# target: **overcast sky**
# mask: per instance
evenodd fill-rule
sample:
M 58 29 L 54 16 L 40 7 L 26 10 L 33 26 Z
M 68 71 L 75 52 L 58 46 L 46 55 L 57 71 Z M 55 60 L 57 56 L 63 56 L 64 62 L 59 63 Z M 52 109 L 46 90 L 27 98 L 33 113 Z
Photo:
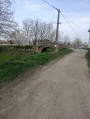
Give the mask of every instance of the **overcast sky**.
M 61 10 L 64 15 L 65 16 L 69 19 L 68 21 L 72 26 L 75 30 L 75 31 L 72 30 L 65 20 L 61 14 L 60 18 L 60 22 L 63 24 L 60 24 L 60 29 L 59 31 L 64 35 L 68 35 L 71 39 L 72 42 L 76 36 L 82 39 L 82 41 L 87 41 L 89 40 L 89 36 L 88 32 L 87 32 L 90 26 L 90 9 L 87 8 L 90 8 L 90 0 L 48 0 L 46 1 L 53 5 L 57 8 Z M 57 11 L 45 3 L 41 0 L 15 0 L 15 2 L 12 6 L 12 7 L 15 11 L 14 17 L 17 22 L 21 25 L 22 23 L 22 19 L 29 18 L 34 19 L 32 20 L 39 19 L 43 22 L 45 22 L 49 23 L 53 22 L 54 27 L 56 27 L 57 17 Z M 71 11 L 73 12 L 64 12 L 66 11 Z M 79 10 L 81 11 L 73 11 L 74 10 Z M 88 9 L 86 10 L 82 10 L 83 9 Z M 77 34 L 75 32 L 76 30 Z

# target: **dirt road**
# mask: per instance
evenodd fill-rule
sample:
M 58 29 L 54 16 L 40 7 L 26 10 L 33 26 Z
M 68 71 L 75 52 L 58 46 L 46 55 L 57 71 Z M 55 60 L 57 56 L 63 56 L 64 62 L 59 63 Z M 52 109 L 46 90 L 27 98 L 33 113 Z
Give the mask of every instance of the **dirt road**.
M 23 81 L 19 84 L 16 86 L 12 87 L 5 92 L 5 88 L 0 91 L 1 92 L 0 97 L 0 119 L 90 119 L 90 78 L 89 71 L 85 57 L 86 51 L 84 50 L 75 50 L 75 52 L 66 56 L 62 59 L 58 60 L 58 61 L 45 66 L 33 75 L 35 76 L 30 77 L 28 72 L 27 80 Z

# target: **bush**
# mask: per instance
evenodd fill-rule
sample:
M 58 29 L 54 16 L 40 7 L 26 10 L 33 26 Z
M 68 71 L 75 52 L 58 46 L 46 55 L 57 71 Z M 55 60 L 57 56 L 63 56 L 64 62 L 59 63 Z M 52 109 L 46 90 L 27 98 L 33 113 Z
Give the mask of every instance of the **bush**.
M 25 49 L 29 49 L 33 48 L 33 45 L 28 45 L 24 46 Z
M 28 45 L 24 46 L 13 46 L 18 49 L 20 48 L 24 49 L 28 49 L 31 48 L 29 49 L 33 48 L 33 45 Z

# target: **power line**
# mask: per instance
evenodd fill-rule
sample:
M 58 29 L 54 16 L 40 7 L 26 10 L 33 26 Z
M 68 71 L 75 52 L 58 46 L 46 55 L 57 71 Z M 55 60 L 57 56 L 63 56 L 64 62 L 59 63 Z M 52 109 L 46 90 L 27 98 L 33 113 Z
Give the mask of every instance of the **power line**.
M 55 48 L 55 52 L 57 52 L 58 46 L 57 48 L 58 37 L 59 27 L 60 15 L 61 12 L 60 9 L 58 9 L 49 3 L 47 1 L 43 0 L 44 2 L 56 10 L 57 10 L 58 13 L 57 22 L 56 35 L 56 39 Z
M 90 8 L 85 8 L 87 9 L 80 9 L 67 11 L 61 11 L 64 12 L 72 12 L 79 11 L 90 10 Z
M 44 0 L 43 1 L 53 8 L 57 10 L 60 10 L 58 9 L 46 1 Z
M 78 34 L 76 31 L 68 21 L 66 17 L 62 14 L 62 11 L 61 13 L 63 17 L 71 28 L 75 33 L 77 36 Z
M 74 24 L 79 28 L 80 28 L 85 31 L 87 32 L 84 28 L 79 25 L 75 23 L 67 17 L 64 15 L 68 20 Z
M 87 9 L 80 9 L 67 11 L 61 11 L 64 12 L 72 12 L 79 11 L 90 10 L 90 8 L 85 8 Z M 48 1 L 43 0 L 43 2 L 47 3 L 47 4 L 57 10 L 60 10 L 58 9 L 54 6 L 47 2 Z

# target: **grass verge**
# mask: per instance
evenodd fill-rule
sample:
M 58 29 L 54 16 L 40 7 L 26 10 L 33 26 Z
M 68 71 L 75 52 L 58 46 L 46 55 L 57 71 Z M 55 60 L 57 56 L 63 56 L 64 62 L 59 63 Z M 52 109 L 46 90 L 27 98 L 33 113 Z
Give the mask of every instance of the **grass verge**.
M 17 60 L 7 60 L 3 62 L 0 62 L 0 84 L 4 82 L 9 82 L 15 79 L 15 77 L 19 75 L 20 73 L 24 73 L 23 72 L 28 70 L 29 69 L 35 68 L 46 63 L 51 60 L 55 58 L 63 56 L 73 51 L 70 49 L 65 48 L 65 49 L 60 50 L 58 53 L 54 53 L 50 52 L 41 53 L 25 56 L 23 56 L 20 60 L 20 58 Z
M 22 46 L 0 46 L 0 63 L 3 62 L 10 60 L 15 61 L 17 61 L 28 55 L 30 55 L 37 54 L 33 51 L 27 51 L 28 48 L 32 48 L 32 46 L 24 46 L 26 47 Z
M 88 62 L 89 69 L 90 67 L 90 48 L 86 49 L 89 51 L 86 53 L 86 57 Z

